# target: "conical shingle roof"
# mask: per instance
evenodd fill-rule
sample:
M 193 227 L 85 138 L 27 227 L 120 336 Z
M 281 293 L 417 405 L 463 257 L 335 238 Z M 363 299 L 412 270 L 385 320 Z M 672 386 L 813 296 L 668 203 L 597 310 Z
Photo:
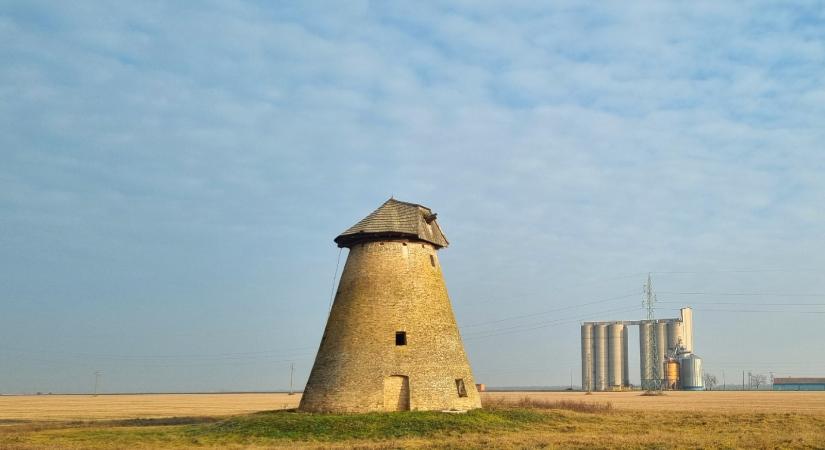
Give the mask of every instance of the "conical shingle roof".
M 385 238 L 408 238 L 428 242 L 438 247 L 447 247 L 449 243 L 440 228 L 436 220 L 436 215 L 428 208 L 421 205 L 401 201 L 391 198 L 366 217 L 336 237 L 334 241 L 341 247 L 350 247 L 357 242 Z

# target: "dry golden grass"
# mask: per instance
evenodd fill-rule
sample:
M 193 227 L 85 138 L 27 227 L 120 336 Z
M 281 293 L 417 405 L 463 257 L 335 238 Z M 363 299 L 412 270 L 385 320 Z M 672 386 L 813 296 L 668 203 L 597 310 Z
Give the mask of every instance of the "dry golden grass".
M 29 396 L 0 396 L 0 423 L 5 421 L 106 420 L 140 418 L 223 416 L 242 414 L 259 411 L 296 408 L 300 400 L 300 394 L 292 395 L 277 393 L 255 393 L 251 394 L 157 394 L 135 395 L 51 395 Z M 610 403 L 617 410 L 734 412 L 771 413 L 784 412 L 825 414 L 825 392 L 753 392 L 714 391 L 710 392 L 669 392 L 662 396 L 646 397 L 637 392 L 606 392 L 587 395 L 580 392 L 485 392 L 482 398 L 485 403 L 516 402 L 528 398 L 533 401 L 554 402 L 580 402 L 598 404 Z
M 484 393 L 485 410 L 458 419 L 453 415 L 434 416 L 423 414 L 324 417 L 310 414 L 274 413 L 246 415 L 252 411 L 281 409 L 296 406 L 300 397 L 283 394 L 228 394 L 0 397 L 0 449 L 83 448 L 375 448 L 733 448 L 825 448 L 825 392 L 671 392 L 659 397 L 645 397 L 638 392 L 586 394 L 574 392 L 534 393 Z M 185 419 L 151 419 L 110 421 L 114 419 L 176 417 Z M 361 430 L 380 429 L 382 433 L 360 436 Z
M 502 399 L 510 401 L 518 401 L 526 396 L 531 399 L 549 401 L 579 401 L 597 403 L 611 403 L 614 408 L 621 410 L 714 412 L 769 413 L 782 413 L 786 412 L 820 414 L 825 414 L 825 392 L 739 391 L 670 391 L 661 396 L 644 396 L 638 391 L 632 392 L 595 392 L 589 395 L 579 392 L 488 392 L 483 394 L 482 401 L 494 401 Z
M 0 396 L 0 424 L 4 421 L 33 421 L 103 420 L 143 418 L 222 416 L 242 414 L 265 410 L 287 409 L 297 407 L 301 394 L 292 395 L 277 393 L 254 393 L 252 394 L 152 394 L 130 395 L 49 395 L 27 396 Z

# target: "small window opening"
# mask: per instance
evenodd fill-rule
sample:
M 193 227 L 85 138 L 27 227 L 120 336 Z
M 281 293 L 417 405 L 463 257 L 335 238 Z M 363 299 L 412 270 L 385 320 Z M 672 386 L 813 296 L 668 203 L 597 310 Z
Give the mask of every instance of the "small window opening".
M 434 257 L 433 255 L 429 255 L 430 257 L 430 261 L 432 266 L 434 267 L 436 266 Z
M 466 386 L 465 388 L 464 380 L 462 379 L 455 379 L 456 389 L 457 387 L 457 392 L 459 397 L 467 397 Z
M 396 346 L 403 346 L 407 345 L 406 332 L 404 331 L 397 331 L 395 335 L 395 340 Z

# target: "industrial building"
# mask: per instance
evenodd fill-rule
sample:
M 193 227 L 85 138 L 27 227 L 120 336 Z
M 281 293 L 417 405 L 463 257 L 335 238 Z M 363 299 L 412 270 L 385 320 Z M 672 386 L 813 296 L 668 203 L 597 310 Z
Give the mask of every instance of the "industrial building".
M 812 378 L 790 377 L 778 377 L 773 379 L 773 390 L 790 391 L 825 391 L 825 378 Z
M 653 389 L 661 384 L 663 389 L 704 390 L 702 360 L 693 353 L 693 317 L 691 308 L 681 308 L 679 318 L 630 321 L 584 322 L 581 326 L 582 390 L 595 391 L 620 390 L 630 388 L 627 331 L 629 326 L 639 326 L 640 363 L 641 385 L 642 389 Z

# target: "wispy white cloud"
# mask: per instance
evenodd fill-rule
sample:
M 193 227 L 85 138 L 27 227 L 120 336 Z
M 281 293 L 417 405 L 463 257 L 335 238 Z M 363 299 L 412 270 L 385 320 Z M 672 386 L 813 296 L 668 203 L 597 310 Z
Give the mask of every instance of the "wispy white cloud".
M 78 328 L 99 326 L 103 318 L 124 324 L 135 316 L 135 348 L 100 348 L 111 352 L 147 351 L 155 342 L 138 330 L 154 319 L 140 312 L 139 304 L 167 304 L 186 327 L 213 327 L 227 314 L 242 322 L 270 308 L 291 310 L 250 341 L 234 340 L 218 345 L 271 348 L 284 339 L 314 345 L 323 320 L 334 256 L 330 238 L 390 195 L 429 204 L 439 212 L 453 244 L 443 256 L 460 321 L 500 317 L 502 308 L 528 312 L 635 288 L 639 280 L 613 276 L 659 269 L 779 268 L 822 267 L 825 242 L 821 240 L 825 127 L 825 13 L 818 3 L 777 4 L 606 2 L 599 5 L 467 2 L 266 4 L 214 2 L 198 7 L 160 3 L 127 4 L 7 2 L 0 7 L 0 190 L 3 299 L 18 305 L 1 318 L 5 337 L 33 332 L 32 345 L 70 347 L 78 342 L 47 332 L 58 316 L 41 323 L 27 317 L 32 305 L 66 312 L 58 318 Z M 534 359 L 521 340 L 540 338 L 555 359 L 576 361 L 575 325 L 467 345 L 480 375 L 494 384 L 546 384 L 567 381 L 567 366 L 527 375 L 492 372 L 496 355 L 509 352 L 514 365 Z M 784 272 L 752 279 L 700 274 L 690 279 L 662 276 L 670 286 L 718 282 L 731 289 L 793 290 L 803 281 L 811 291 L 825 287 L 803 273 Z M 233 373 L 209 386 L 258 388 L 261 381 Z M 182 311 L 193 307 L 215 312 L 191 326 Z M 700 328 L 708 340 L 725 338 L 726 330 Z M 706 349 L 710 361 L 727 357 L 729 349 Z M 180 350 L 205 351 L 197 342 L 180 342 Z M 787 327 L 801 341 L 808 327 Z M 184 384 L 185 375 L 177 371 L 169 386 Z M 619 281 L 576 283 L 596 277 Z M 748 328 L 736 332 L 759 340 Z M 71 305 L 85 297 L 82 312 Z M 15 389 L 29 389 L 21 377 Z

